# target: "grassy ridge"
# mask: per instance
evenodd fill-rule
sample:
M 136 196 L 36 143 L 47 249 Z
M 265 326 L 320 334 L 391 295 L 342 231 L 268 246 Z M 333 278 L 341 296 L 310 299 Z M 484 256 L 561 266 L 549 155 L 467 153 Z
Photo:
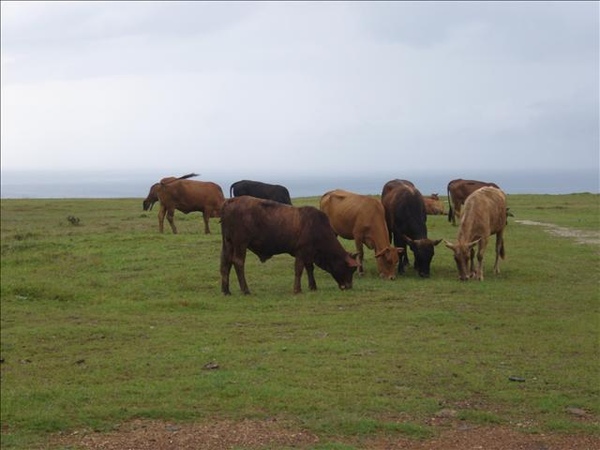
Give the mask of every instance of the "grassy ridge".
M 598 433 L 599 363 L 598 296 L 599 254 L 597 245 L 581 245 L 511 220 L 506 234 L 507 260 L 502 262 L 500 276 L 492 275 L 493 253 L 487 250 L 484 282 L 459 283 L 451 252 L 439 244 L 432 266 L 432 278 L 424 281 L 411 272 L 394 282 L 378 280 L 372 252 L 366 253 L 366 276 L 356 279 L 353 291 L 341 292 L 328 274 L 316 269 L 318 291 L 309 293 L 303 276 L 303 294 L 292 295 L 293 258 L 280 254 L 262 265 L 252 253 L 247 257 L 247 277 L 252 296 L 241 296 L 233 271 L 230 297 L 221 296 L 219 272 L 220 230 L 217 218 L 211 220 L 212 235 L 203 235 L 199 214 L 175 214 L 180 234 L 158 234 L 156 212 L 143 213 L 140 199 L 103 200 L 1 200 L 1 256 L 2 448 L 27 448 L 50 432 L 87 427 L 101 430 L 135 417 L 192 420 L 278 416 L 335 440 L 335 436 L 401 433 L 423 438 L 433 433 L 426 420 L 443 408 L 454 409 L 462 420 L 477 423 L 523 424 L 532 431 Z M 509 204 L 517 219 L 543 221 L 586 231 L 599 229 L 599 195 L 581 194 L 558 196 L 509 195 Z M 428 218 L 429 237 L 453 240 L 457 231 L 443 215 Z M 567 412 L 573 406 L 589 413 L 584 420 Z M 293 203 L 316 205 L 317 198 L 302 198 Z M 67 215 L 80 217 L 79 226 L 67 222 Z M 511 382 L 510 376 L 524 377 L 525 382 Z M 218 369 L 204 369 L 208 363 L 218 364 Z

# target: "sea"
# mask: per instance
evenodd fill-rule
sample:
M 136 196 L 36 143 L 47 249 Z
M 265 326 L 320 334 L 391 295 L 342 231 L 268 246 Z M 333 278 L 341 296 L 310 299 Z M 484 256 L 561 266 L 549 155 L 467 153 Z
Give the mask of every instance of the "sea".
M 543 194 L 600 193 L 600 173 L 598 167 L 582 170 L 526 171 L 452 171 L 358 173 L 352 174 L 340 172 L 336 173 L 305 174 L 209 172 L 201 173 L 192 179 L 215 182 L 221 186 L 226 197 L 230 197 L 229 186 L 236 181 L 247 179 L 286 186 L 292 198 L 319 196 L 330 190 L 339 188 L 366 195 L 380 194 L 384 184 L 391 179 L 400 178 L 412 181 L 425 196 L 434 193 L 446 196 L 446 186 L 450 180 L 460 178 L 495 182 L 508 194 Z M 112 198 L 145 198 L 152 184 L 167 176 L 181 176 L 185 173 L 168 173 L 149 170 L 128 171 L 100 170 L 74 171 L 6 170 L 2 169 L 0 182 L 2 199 L 27 199 Z

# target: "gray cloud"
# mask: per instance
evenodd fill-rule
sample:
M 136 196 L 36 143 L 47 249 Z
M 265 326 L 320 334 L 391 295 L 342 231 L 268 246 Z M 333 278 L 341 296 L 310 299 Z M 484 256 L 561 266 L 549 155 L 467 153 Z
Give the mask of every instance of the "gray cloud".
M 343 164 L 344 170 L 378 170 L 398 160 L 403 168 L 422 167 L 432 161 L 447 168 L 513 167 L 516 157 L 524 167 L 587 167 L 598 162 L 598 2 L 198 2 L 2 2 L 2 168 L 37 165 L 43 168 L 102 167 L 161 168 L 167 155 L 174 170 L 200 164 L 210 170 L 226 166 L 242 170 L 261 167 L 291 171 L 330 170 Z

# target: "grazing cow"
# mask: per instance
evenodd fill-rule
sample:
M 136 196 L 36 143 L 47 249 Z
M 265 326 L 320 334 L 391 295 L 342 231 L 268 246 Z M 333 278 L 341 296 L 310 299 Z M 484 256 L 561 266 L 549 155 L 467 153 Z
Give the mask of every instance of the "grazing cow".
M 504 259 L 505 255 L 503 234 L 507 221 L 506 197 L 503 191 L 494 187 L 486 186 L 477 190 L 470 195 L 465 202 L 464 209 L 458 232 L 457 243 L 453 244 L 446 241 L 445 245 L 453 251 L 459 274 L 460 280 L 464 281 L 471 277 L 483 281 L 483 256 L 490 236 L 496 234 L 496 255 L 494 267 L 494 272 L 499 274 L 499 258 Z M 478 245 L 477 257 L 478 267 L 474 268 L 474 245 Z
M 285 204 L 292 205 L 289 192 L 287 188 L 283 186 L 264 183 L 262 182 L 246 180 L 241 180 L 234 183 L 230 186 L 230 197 L 237 197 L 247 195 L 259 198 L 276 201 Z
M 151 210 L 156 201 L 160 201 L 160 208 L 158 216 L 159 226 L 159 232 L 164 233 L 164 219 L 166 214 L 173 233 L 177 235 L 177 229 L 174 222 L 174 213 L 176 209 L 186 214 L 197 211 L 202 211 L 206 234 L 210 234 L 209 223 L 210 217 L 219 217 L 219 211 L 225 199 L 221 187 L 215 183 L 190 180 L 187 179 L 197 174 L 189 174 L 178 178 L 172 177 L 167 177 L 151 186 L 148 196 L 143 202 L 144 211 Z
M 307 272 L 309 289 L 317 290 L 314 274 L 314 264 L 331 274 L 342 290 L 352 288 L 352 278 L 358 264 L 354 258 L 342 247 L 329 223 L 327 216 L 316 208 L 308 206 L 295 207 L 268 200 L 247 196 L 226 199 L 221 212 L 222 247 L 220 267 L 222 292 L 226 295 L 230 294 L 229 279 L 232 263 L 235 269 L 240 287 L 244 294 L 250 293 L 246 280 L 244 267 L 247 248 L 256 254 L 262 263 L 277 254 L 287 253 L 295 257 L 294 293 L 301 293 L 301 277 L 304 268 Z
M 384 209 L 380 201 L 375 198 L 338 189 L 328 192 L 321 197 L 320 204 L 320 209 L 328 216 L 335 233 L 346 239 L 354 239 L 358 254 L 359 276 L 364 273 L 363 261 L 364 257 L 363 244 L 370 249 L 374 249 L 378 269 L 380 276 L 391 280 L 395 279 L 395 268 L 398 262 L 399 249 L 391 247 L 389 233 L 386 223 Z
M 403 249 L 398 266 L 398 273 L 402 274 L 409 263 L 407 245 L 411 248 L 414 256 L 414 266 L 420 277 L 429 277 L 431 261 L 434 255 L 434 247 L 439 244 L 442 240 L 432 240 L 427 237 L 427 228 L 426 223 L 427 217 L 423 197 L 413 183 L 399 180 L 393 180 L 384 185 L 381 201 L 384 207 L 387 225 L 393 238 L 393 242 L 396 247 Z
M 449 205 L 448 220 L 450 222 L 454 225 L 456 225 L 456 219 L 460 218 L 461 208 L 470 194 L 481 187 L 486 186 L 490 186 L 500 189 L 495 183 L 472 180 L 456 179 L 449 182 L 447 186 L 448 201 Z
M 428 196 L 422 196 L 425 203 L 425 209 L 427 215 L 444 215 L 444 207 L 442 202 L 439 198 L 438 194 L 432 194 Z

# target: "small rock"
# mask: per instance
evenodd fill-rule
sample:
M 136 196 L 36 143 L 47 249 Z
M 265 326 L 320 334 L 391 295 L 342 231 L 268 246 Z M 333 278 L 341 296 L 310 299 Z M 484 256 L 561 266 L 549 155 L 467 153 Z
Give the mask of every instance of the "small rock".
M 213 362 L 208 362 L 210 363 L 205 364 L 202 369 L 205 370 L 212 370 L 219 369 L 219 365 L 217 363 Z
M 451 409 L 446 408 L 448 409 L 443 409 L 435 413 L 435 417 L 440 418 L 453 418 L 457 416 L 458 414 L 459 413 L 455 410 Z
M 510 376 L 509 379 L 510 381 L 517 382 L 525 382 L 526 380 L 525 378 L 517 376 Z
M 587 415 L 587 412 L 584 410 L 580 408 L 573 407 L 569 407 L 565 410 L 569 413 L 576 416 L 583 417 Z

